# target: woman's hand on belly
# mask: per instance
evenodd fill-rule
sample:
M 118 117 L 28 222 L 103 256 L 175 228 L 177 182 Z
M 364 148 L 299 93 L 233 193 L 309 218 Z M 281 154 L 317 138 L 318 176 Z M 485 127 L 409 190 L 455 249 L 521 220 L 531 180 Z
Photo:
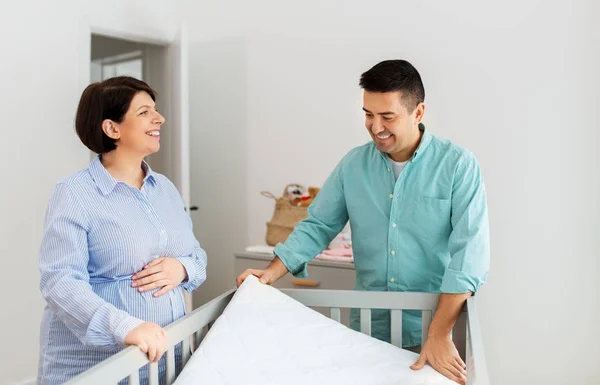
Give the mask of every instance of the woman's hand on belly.
M 124 340 L 124 344 L 138 346 L 142 352 L 148 354 L 149 361 L 157 362 L 167 349 L 167 335 L 163 328 L 156 324 L 151 322 L 144 322 L 136 327 L 128 333 Z
M 187 273 L 183 265 L 177 259 L 169 257 L 160 257 L 147 264 L 142 270 L 132 276 L 132 287 L 137 287 L 139 292 L 143 292 L 159 288 L 161 289 L 152 295 L 156 297 L 163 295 L 177 287 L 187 278 Z

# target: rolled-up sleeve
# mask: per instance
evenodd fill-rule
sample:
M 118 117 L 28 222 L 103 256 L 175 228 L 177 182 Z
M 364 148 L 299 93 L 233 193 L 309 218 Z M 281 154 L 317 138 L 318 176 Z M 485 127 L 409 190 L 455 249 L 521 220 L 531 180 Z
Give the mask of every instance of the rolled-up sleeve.
M 179 257 L 175 258 L 184 266 L 188 278 L 182 282 L 182 288 L 189 292 L 196 290 L 206 279 L 207 274 L 206 270 L 207 262 L 207 256 L 204 250 L 200 246 L 200 245 L 196 240 L 196 245 L 192 254 L 188 256 Z
M 462 157 L 458 164 L 455 175 L 452 194 L 451 220 L 452 228 L 448 243 L 451 259 L 443 277 L 441 288 L 441 293 L 475 293 L 484 284 L 487 279 L 490 261 L 490 250 L 489 227 L 486 192 L 480 168 L 474 156 L 470 155 Z

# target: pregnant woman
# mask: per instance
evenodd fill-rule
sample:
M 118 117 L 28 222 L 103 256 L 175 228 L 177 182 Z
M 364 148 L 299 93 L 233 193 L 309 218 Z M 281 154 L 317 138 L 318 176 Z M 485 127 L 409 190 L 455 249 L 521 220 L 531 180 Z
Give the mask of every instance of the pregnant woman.
M 164 119 L 156 109 L 154 91 L 145 82 L 129 77 L 117 77 L 89 85 L 82 94 L 75 119 L 76 132 L 83 144 L 98 154 L 87 168 L 65 178 L 55 186 L 47 209 L 39 260 L 41 279 L 40 289 L 46 302 L 41 328 L 38 384 L 60 384 L 97 364 L 129 345 L 136 345 L 154 361 L 158 361 L 166 349 L 166 336 L 163 327 L 185 315 L 184 291 L 192 292 L 206 280 L 206 255 L 193 234 L 191 221 L 178 190 L 168 178 L 151 170 L 144 158 L 160 149 L 160 132 Z M 176 348 L 176 363 L 180 367 L 181 347 Z M 140 370 L 140 380 L 147 382 L 147 370 Z M 159 371 L 164 373 L 165 367 L 163 358 L 159 365 Z

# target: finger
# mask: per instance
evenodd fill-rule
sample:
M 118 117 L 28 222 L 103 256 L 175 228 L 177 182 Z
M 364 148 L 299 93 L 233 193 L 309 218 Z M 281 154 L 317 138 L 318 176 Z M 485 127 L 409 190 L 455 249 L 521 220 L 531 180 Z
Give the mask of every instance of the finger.
M 162 271 L 162 264 L 157 264 L 157 265 L 144 269 L 138 272 L 132 276 L 132 280 L 137 280 L 141 278 L 149 276 L 158 272 Z
M 139 292 L 143 292 L 151 290 L 158 288 L 161 288 L 171 283 L 167 280 L 159 280 L 140 287 L 138 289 Z
M 148 353 L 148 357 L 150 361 L 155 361 L 156 355 L 156 344 L 154 341 L 149 344 Z
M 264 273 L 264 271 L 260 270 L 248 269 L 245 271 L 239 276 L 238 277 L 236 281 L 238 288 L 248 276 L 252 274 L 260 278 Z
M 164 285 L 160 290 L 153 294 L 154 297 L 158 297 L 163 295 L 167 293 L 172 290 L 175 286 L 166 284 L 168 285 Z
M 452 373 L 452 375 L 458 379 L 462 380 L 463 378 L 463 376 L 460 369 L 456 367 L 451 364 L 448 364 L 444 366 L 445 369 L 451 373 Z
M 147 269 L 148 268 L 156 265 L 160 263 L 164 260 L 164 257 L 160 257 L 155 259 L 154 259 L 142 268 L 145 269 Z
M 451 380 L 460 384 L 462 383 L 460 379 L 460 378 L 457 377 L 448 370 L 444 368 L 441 368 L 437 371 L 439 372 L 446 377 Z
M 160 340 L 160 353 L 157 359 L 159 359 L 164 355 L 167 350 L 167 340 L 166 336 L 162 336 L 162 337 Z
M 138 287 L 146 285 L 166 278 L 164 274 L 165 273 L 160 272 L 140 279 L 132 283 L 132 287 Z
M 466 369 L 466 365 L 465 363 L 460 356 L 455 357 L 456 360 L 462 368 Z
M 265 273 L 260 277 L 259 282 L 263 284 L 269 284 L 271 280 L 269 275 Z
M 249 274 L 250 276 L 250 273 L 246 271 L 240 275 L 236 278 L 236 285 L 237 287 L 241 286 L 241 285 L 244 281 Z
M 411 369 L 415 370 L 419 370 L 422 369 L 427 361 L 425 355 L 421 354 L 417 362 L 411 366 Z
M 143 342 L 138 345 L 138 346 L 143 353 L 147 353 L 148 351 L 148 345 L 144 342 Z
M 457 369 L 460 374 L 465 377 L 467 376 L 467 372 L 466 371 L 462 366 L 460 362 L 457 361 L 459 360 L 455 360 L 453 363 L 453 367 Z
M 161 341 L 161 339 L 157 339 L 156 342 L 156 352 L 155 361 L 159 361 L 162 356 L 162 355 L 164 352 L 163 347 Z
M 157 362 L 160 358 L 160 345 L 159 341 L 156 341 L 155 346 L 155 354 L 154 361 Z
M 274 282 L 273 278 L 272 280 L 272 275 L 270 271 L 268 270 L 264 270 L 266 271 L 260 271 L 261 275 L 257 277 L 259 277 L 259 282 L 263 284 L 270 284 Z

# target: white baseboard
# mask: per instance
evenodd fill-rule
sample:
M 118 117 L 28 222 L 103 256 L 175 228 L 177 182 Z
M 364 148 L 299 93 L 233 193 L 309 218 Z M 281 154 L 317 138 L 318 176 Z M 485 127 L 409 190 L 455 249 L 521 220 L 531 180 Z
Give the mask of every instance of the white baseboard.
M 21 382 L 14 383 L 11 385 L 35 385 L 36 383 L 36 377 L 34 377 L 29 379 L 21 381 Z

